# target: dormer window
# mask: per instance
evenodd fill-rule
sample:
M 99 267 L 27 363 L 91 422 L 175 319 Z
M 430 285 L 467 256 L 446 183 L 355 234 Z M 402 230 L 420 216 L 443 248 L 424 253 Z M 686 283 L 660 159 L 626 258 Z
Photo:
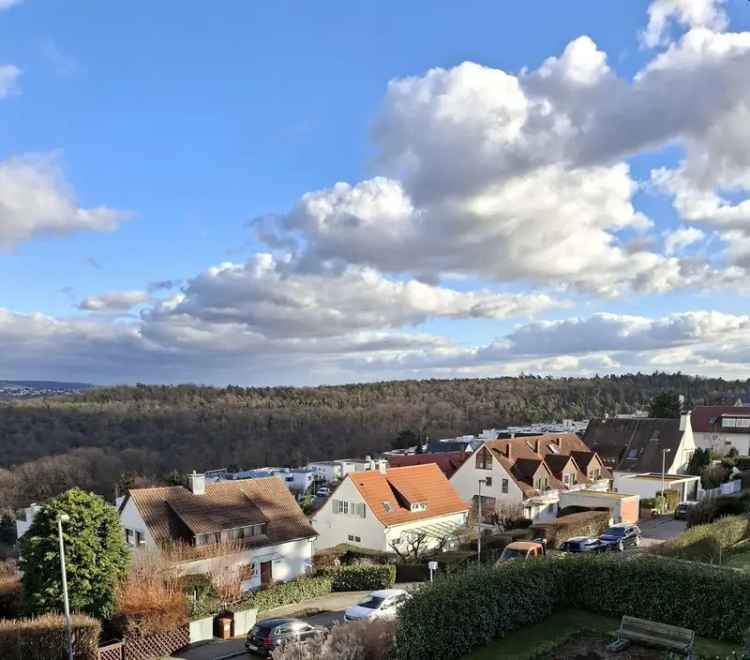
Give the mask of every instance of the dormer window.
M 426 511 L 427 509 L 427 503 L 425 502 L 416 502 L 411 504 L 410 508 L 411 512 L 417 512 Z

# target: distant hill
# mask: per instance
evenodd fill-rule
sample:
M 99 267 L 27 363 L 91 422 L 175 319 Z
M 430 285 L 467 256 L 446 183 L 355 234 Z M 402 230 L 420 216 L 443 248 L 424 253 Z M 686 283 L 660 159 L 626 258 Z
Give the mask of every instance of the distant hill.
M 91 384 L 50 381 L 24 380 L 23 381 L 9 380 L 0 380 L 0 400 L 17 399 L 75 393 L 93 387 Z
M 38 500 L 76 484 L 111 496 L 116 481 L 125 484 L 141 478 L 160 480 L 174 470 L 183 472 L 229 466 L 297 465 L 313 459 L 361 456 L 386 450 L 404 429 L 434 439 L 478 432 L 485 428 L 569 418 L 580 419 L 631 412 L 645 408 L 657 393 L 670 389 L 684 395 L 689 403 L 712 403 L 750 400 L 750 382 L 699 378 L 676 374 L 655 373 L 583 378 L 546 378 L 530 376 L 511 378 L 405 381 L 303 388 L 283 387 L 265 388 L 144 385 L 80 389 L 78 393 L 0 402 L 0 505 Z

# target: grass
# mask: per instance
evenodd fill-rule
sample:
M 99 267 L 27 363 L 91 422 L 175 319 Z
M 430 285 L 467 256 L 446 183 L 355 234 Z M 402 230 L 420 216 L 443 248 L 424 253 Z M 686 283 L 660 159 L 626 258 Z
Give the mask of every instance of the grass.
M 742 570 L 750 573 L 750 550 L 742 552 L 734 553 L 726 559 L 723 566 Z
M 577 610 L 562 610 L 555 613 L 543 622 L 526 627 L 497 641 L 467 657 L 465 660 L 525 660 L 538 657 L 544 651 L 552 651 L 554 647 L 568 640 L 575 634 L 581 631 L 597 633 L 605 638 L 618 629 L 620 620 Z M 695 652 L 700 656 L 721 657 L 729 656 L 733 651 L 740 651 L 740 646 L 702 638 L 696 638 Z

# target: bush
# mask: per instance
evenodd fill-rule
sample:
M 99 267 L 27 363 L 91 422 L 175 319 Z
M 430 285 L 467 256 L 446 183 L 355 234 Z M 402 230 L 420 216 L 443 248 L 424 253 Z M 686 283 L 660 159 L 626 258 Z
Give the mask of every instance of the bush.
M 396 569 L 394 565 L 354 565 L 340 567 L 333 569 L 325 569 L 317 574 L 327 576 L 332 579 L 332 588 L 333 592 L 356 591 L 366 591 L 389 588 L 395 583 Z
M 641 498 L 639 505 L 641 509 L 652 510 L 657 508 L 656 498 Z
M 8 620 L 0 620 L 0 657 L 4 660 L 67 660 L 67 642 L 64 617 L 55 615 L 45 615 L 34 619 Z M 85 616 L 75 615 L 72 618 L 74 633 L 74 655 L 79 660 L 98 660 L 98 646 L 101 626 L 97 620 Z
M 505 531 L 492 534 L 483 534 L 482 539 L 482 549 L 484 558 L 484 552 L 492 549 L 496 549 L 500 550 L 510 543 L 516 541 L 533 539 L 535 535 L 534 530 L 530 528 L 521 528 L 517 529 L 510 529 Z M 475 553 L 477 549 L 477 542 L 475 537 L 466 546 Z
M 344 657 L 348 660 L 378 660 L 392 656 L 395 628 L 395 622 L 377 620 L 372 622 L 362 621 L 335 625 L 328 636 L 323 639 L 302 643 L 290 643 L 272 653 L 273 660 L 340 660 Z
M 679 492 L 673 489 L 666 489 L 665 491 L 661 491 L 657 492 L 657 499 L 666 499 L 666 511 L 674 511 L 681 500 L 681 497 Z
M 750 522 L 746 516 L 727 516 L 712 523 L 693 526 L 675 539 L 666 542 L 654 548 L 654 553 L 663 556 L 712 563 L 719 562 L 724 552 L 742 540 L 750 536 Z
M 319 574 L 313 577 L 303 577 L 284 583 L 276 584 L 267 589 L 248 594 L 240 602 L 228 607 L 232 611 L 242 611 L 257 608 L 260 612 L 318 597 L 331 593 L 333 581 L 331 576 Z
M 724 516 L 735 515 L 740 515 L 748 512 L 750 508 L 750 496 L 744 493 L 741 497 L 727 496 L 721 496 L 714 498 L 705 500 L 691 509 L 688 515 L 687 521 L 688 527 L 709 523 Z
M 191 619 L 198 619 L 212 614 L 217 611 L 219 604 L 219 599 L 213 584 L 209 575 L 203 574 L 190 574 L 181 577 L 181 586 L 188 603 L 189 615 Z
M 401 609 L 396 636 L 396 657 L 400 660 L 446 660 L 463 656 L 495 639 L 524 626 L 543 621 L 557 608 L 575 608 L 616 617 L 627 614 L 692 629 L 702 636 L 738 642 L 750 624 L 750 576 L 720 568 L 648 557 L 627 560 L 615 555 L 601 555 L 593 557 L 577 557 L 529 562 L 514 562 L 500 568 L 480 567 L 423 586 Z M 685 594 L 696 594 L 687 603 Z
M 559 547 L 561 543 L 575 536 L 598 536 L 606 530 L 609 524 L 610 516 L 610 511 L 589 511 L 561 517 L 550 523 L 536 524 L 532 528 L 536 536 L 546 539 L 550 548 Z
M 738 469 L 742 471 L 750 470 L 750 456 L 738 456 L 735 460 L 735 464 Z
M 20 576 L 0 576 L 0 619 L 7 618 L 16 618 L 21 612 L 22 605 Z

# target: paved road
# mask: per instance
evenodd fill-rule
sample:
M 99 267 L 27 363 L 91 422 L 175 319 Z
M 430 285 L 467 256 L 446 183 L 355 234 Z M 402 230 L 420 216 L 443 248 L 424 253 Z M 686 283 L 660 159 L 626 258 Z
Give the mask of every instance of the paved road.
M 639 526 L 642 532 L 641 547 L 648 547 L 659 544 L 674 538 L 686 530 L 686 521 L 675 520 L 670 516 L 664 516 L 639 522 Z

